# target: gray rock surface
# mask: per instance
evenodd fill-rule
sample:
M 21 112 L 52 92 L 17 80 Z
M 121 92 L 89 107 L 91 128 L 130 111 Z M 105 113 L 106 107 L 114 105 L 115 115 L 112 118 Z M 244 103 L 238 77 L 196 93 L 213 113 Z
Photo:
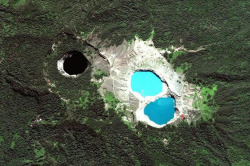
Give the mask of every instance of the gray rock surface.
M 96 37 L 90 38 L 88 42 L 95 41 L 93 45 L 98 45 L 101 54 L 108 60 L 109 65 L 109 71 L 110 75 L 108 77 L 104 77 L 102 86 L 100 87 L 100 91 L 104 97 L 106 91 L 110 91 L 114 94 L 116 98 L 120 100 L 122 104 L 128 106 L 130 112 L 134 113 L 136 117 L 136 121 L 141 121 L 152 126 L 159 128 L 166 125 L 159 125 L 151 121 L 144 113 L 144 108 L 148 103 L 156 100 L 161 97 L 174 97 L 176 103 L 175 107 L 177 111 L 176 112 L 173 119 L 166 124 L 177 124 L 182 121 L 180 115 L 184 115 L 188 122 L 190 123 L 192 120 L 200 118 L 200 111 L 193 107 L 195 91 L 194 86 L 184 81 L 185 77 L 183 74 L 175 72 L 170 63 L 164 58 L 162 54 L 169 50 L 161 50 L 154 48 L 152 40 L 144 41 L 137 38 L 130 45 L 128 42 L 124 41 L 121 45 L 117 46 L 105 47 L 105 44 L 101 45 L 100 42 L 96 42 Z M 140 94 L 131 90 L 131 77 L 134 72 L 139 70 L 149 70 L 153 72 L 159 76 L 164 83 L 163 87 L 163 91 L 159 94 L 155 96 L 151 97 L 151 96 L 143 98 Z M 127 121 L 131 121 L 132 119 L 126 116 Z

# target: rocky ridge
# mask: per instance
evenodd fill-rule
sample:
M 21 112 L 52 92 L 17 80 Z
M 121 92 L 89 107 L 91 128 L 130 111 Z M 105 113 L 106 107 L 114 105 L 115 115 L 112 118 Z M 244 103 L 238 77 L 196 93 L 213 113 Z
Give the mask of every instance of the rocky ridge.
M 130 42 L 124 41 L 121 45 L 117 46 L 106 47 L 98 40 L 96 36 L 91 36 L 88 40 L 89 43 L 99 48 L 100 53 L 107 59 L 110 65 L 110 74 L 108 77 L 104 77 L 102 86 L 100 88 L 100 93 L 104 96 L 106 91 L 112 92 L 115 96 L 115 97 L 121 101 L 122 105 L 126 105 L 129 111 L 133 112 L 136 118 L 136 121 L 141 121 L 154 127 L 160 128 L 166 125 L 159 125 L 150 120 L 144 113 L 144 109 L 147 104 L 161 97 L 173 97 L 176 103 L 175 108 L 177 109 L 173 119 L 166 124 L 177 124 L 182 120 L 181 116 L 184 116 L 188 123 L 201 117 L 201 112 L 193 107 L 194 101 L 194 95 L 197 95 L 197 87 L 185 81 L 185 77 L 183 74 L 175 72 L 170 63 L 164 58 L 163 54 L 170 51 L 168 50 L 163 50 L 155 48 L 152 40 L 143 41 L 136 37 L 134 41 Z M 153 97 L 149 96 L 144 99 L 138 92 L 133 92 L 130 85 L 131 83 L 130 78 L 135 71 L 151 71 L 160 77 L 163 83 L 163 91 L 159 94 Z M 128 117 L 123 118 L 129 121 L 133 121 L 133 117 L 129 114 Z

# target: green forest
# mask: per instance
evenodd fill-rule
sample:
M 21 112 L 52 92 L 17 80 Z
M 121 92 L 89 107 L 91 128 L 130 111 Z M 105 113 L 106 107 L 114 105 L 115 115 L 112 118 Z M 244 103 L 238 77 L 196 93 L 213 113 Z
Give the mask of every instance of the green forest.
M 179 165 L 202 166 L 210 165 L 227 166 L 245 166 L 250 165 L 250 119 L 248 115 L 250 106 L 250 4 L 249 0 L 227 1 L 213 0 L 209 1 L 201 0 L 175 1 L 171 0 L 67 0 L 55 1 L 45 0 L 41 1 L 31 0 L 0 0 L 0 166 L 37 165 L 102 165 L 175 166 Z M 100 84 L 91 82 L 91 69 L 89 68 L 81 77 L 74 79 L 64 77 L 57 72 L 56 63 L 63 53 L 75 49 L 88 54 L 88 50 L 94 52 L 99 48 L 92 48 L 86 43 L 80 42 L 75 36 L 85 36 L 92 33 L 98 34 L 99 38 L 108 43 L 107 47 L 121 44 L 124 40 L 131 41 L 137 36 L 145 41 L 151 36 L 154 31 L 153 40 L 155 47 L 164 49 L 172 46 L 179 47 L 184 45 L 186 49 L 193 50 L 204 47 L 203 51 L 186 53 L 175 55 L 166 55 L 166 59 L 174 66 L 175 70 L 181 70 L 186 76 L 187 81 L 201 87 L 205 100 L 199 103 L 209 113 L 195 123 L 189 124 L 185 121 L 176 126 L 167 125 L 163 128 L 158 129 L 139 123 L 134 127 L 124 123 L 115 107 L 119 101 L 111 94 L 106 94 L 104 101 L 98 90 Z M 43 75 L 46 70 L 56 85 L 50 93 L 46 80 Z M 61 42 L 57 52 L 52 52 L 52 45 L 57 42 Z M 72 102 L 65 102 L 59 97 L 70 98 Z M 109 102 L 111 106 L 105 111 L 105 102 Z M 101 78 L 104 74 L 99 71 L 96 77 Z M 164 144 L 163 139 L 168 139 L 168 145 Z

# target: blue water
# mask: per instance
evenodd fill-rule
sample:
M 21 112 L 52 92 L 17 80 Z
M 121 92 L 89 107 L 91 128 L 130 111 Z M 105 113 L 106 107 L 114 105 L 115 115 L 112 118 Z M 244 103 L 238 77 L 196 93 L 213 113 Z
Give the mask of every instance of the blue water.
M 131 80 L 131 87 L 133 91 L 140 93 L 143 97 L 150 96 L 154 96 L 162 92 L 162 88 L 163 84 L 160 78 L 152 72 L 148 71 L 138 71 L 133 74 Z
M 160 98 L 155 101 L 148 104 L 144 109 L 144 114 L 148 116 L 150 120 L 154 122 L 159 125 L 165 124 L 169 121 L 174 117 L 175 109 L 174 110 L 175 103 L 174 99 L 170 97 L 166 97 L 168 98 Z

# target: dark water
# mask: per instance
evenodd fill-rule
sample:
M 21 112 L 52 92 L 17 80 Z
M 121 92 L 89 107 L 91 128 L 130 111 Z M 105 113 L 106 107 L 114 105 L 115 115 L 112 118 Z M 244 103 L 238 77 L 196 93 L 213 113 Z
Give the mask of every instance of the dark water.
M 63 67 L 64 71 L 70 75 L 74 75 L 83 73 L 86 69 L 87 68 L 89 63 L 88 61 L 82 53 L 78 51 L 74 50 L 75 51 L 71 51 L 67 53 L 68 55 L 68 57 L 66 57 L 64 63 L 63 62 Z

